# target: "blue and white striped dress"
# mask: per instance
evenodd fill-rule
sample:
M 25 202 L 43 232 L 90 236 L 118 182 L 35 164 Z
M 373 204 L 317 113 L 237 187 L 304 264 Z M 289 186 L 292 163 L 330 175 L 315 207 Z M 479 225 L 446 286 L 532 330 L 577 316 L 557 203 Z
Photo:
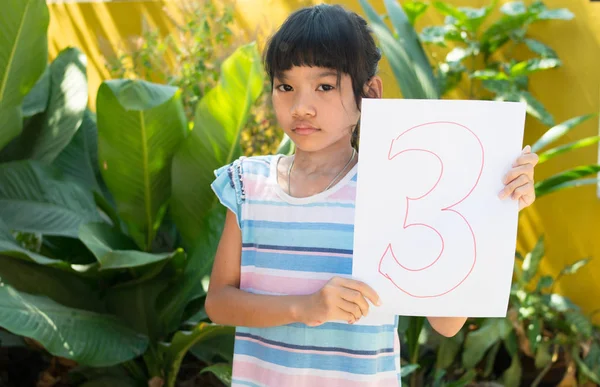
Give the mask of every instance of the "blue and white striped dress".
M 215 171 L 216 177 L 212 187 L 221 202 L 236 214 L 242 235 L 242 244 L 240 289 L 252 293 L 278 295 L 296 295 L 309 294 L 318 290 L 333 276 L 351 277 L 352 271 L 354 219 L 357 173 L 356 165 L 334 186 L 319 194 L 304 198 L 290 197 L 277 183 L 277 163 L 281 155 L 242 158 Z M 264 387 L 396 387 L 400 385 L 399 343 L 396 316 L 379 316 L 376 323 L 368 324 L 368 318 L 351 325 L 344 322 L 329 322 L 317 327 L 309 327 L 300 323 L 268 328 L 236 327 L 233 366 L 233 386 Z M 376 312 L 371 308 L 370 316 Z

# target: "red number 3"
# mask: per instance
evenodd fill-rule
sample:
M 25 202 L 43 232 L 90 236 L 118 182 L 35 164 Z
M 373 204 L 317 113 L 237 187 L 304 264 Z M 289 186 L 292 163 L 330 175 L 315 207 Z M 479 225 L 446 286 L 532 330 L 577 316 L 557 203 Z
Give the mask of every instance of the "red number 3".
M 426 298 L 439 297 L 451 292 L 460 286 L 471 274 L 477 261 L 477 246 L 476 235 L 469 221 L 455 207 L 464 201 L 472 194 L 480 180 L 484 164 L 484 150 L 482 142 L 472 130 L 463 125 L 453 122 L 432 122 L 410 128 L 391 141 L 388 157 L 388 161 L 404 163 L 402 168 L 415 168 L 414 161 L 410 166 L 402 155 L 408 152 L 424 152 L 436 158 L 439 163 L 440 171 L 435 183 L 424 188 L 422 183 L 415 191 L 411 184 L 402 184 L 400 195 L 407 200 L 398 202 L 393 213 L 403 213 L 404 223 L 397 238 L 386 246 L 379 263 L 379 273 L 401 291 L 414 298 Z M 417 256 L 399 257 L 394 253 L 393 245 L 403 245 L 403 251 L 411 251 Z M 462 155 L 457 157 L 457 147 Z M 470 248 L 465 250 L 464 246 L 473 246 Z

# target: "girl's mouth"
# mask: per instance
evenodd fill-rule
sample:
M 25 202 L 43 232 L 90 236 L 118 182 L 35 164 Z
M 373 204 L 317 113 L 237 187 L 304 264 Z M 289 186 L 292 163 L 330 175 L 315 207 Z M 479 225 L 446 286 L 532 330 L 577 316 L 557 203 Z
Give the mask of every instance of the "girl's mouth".
M 320 131 L 321 130 L 313 127 L 297 127 L 291 130 L 298 135 L 309 135 L 314 133 L 318 131 Z

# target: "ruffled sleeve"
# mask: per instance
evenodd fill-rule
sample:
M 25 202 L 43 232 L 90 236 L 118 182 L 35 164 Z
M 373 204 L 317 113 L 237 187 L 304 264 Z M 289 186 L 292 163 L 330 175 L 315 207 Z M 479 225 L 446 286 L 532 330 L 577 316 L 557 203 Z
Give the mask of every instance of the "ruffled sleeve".
M 216 195 L 221 203 L 236 215 L 238 225 L 241 229 L 242 213 L 242 205 L 245 200 L 245 192 L 243 182 L 242 157 L 237 160 L 214 171 L 216 177 L 211 186 Z

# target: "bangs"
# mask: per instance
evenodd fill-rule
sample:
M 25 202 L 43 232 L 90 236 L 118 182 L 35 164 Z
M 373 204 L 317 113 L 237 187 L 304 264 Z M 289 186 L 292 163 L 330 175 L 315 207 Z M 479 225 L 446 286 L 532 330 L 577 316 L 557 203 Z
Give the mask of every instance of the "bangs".
M 300 10 L 290 16 L 269 42 L 264 61 L 265 69 L 269 76 L 272 84 L 274 78 L 280 77 L 286 71 L 295 66 L 323 67 L 335 70 L 338 74 L 338 84 L 343 73 L 354 75 L 360 72 L 360 63 L 361 47 L 359 47 L 360 38 L 357 33 L 357 28 L 353 25 L 354 21 L 349 17 L 347 12 L 341 7 L 324 4 L 317 6 Z

